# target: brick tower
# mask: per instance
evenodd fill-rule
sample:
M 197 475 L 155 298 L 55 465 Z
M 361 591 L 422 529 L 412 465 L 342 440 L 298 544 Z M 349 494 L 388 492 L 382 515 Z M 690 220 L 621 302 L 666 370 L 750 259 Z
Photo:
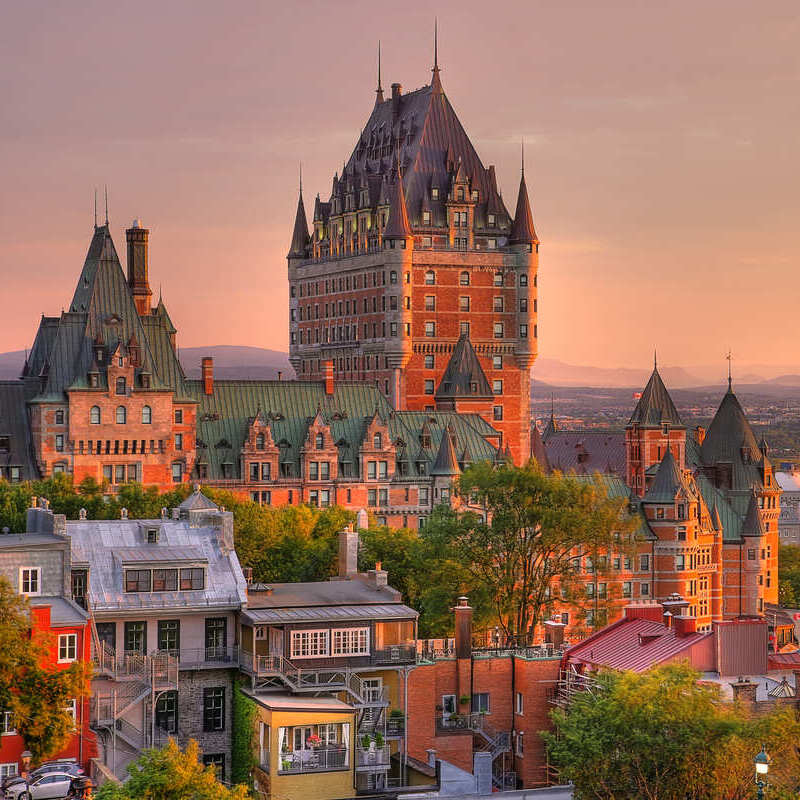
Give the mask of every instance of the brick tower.
M 494 166 L 484 167 L 444 93 L 436 58 L 430 85 L 404 95 L 400 83 L 392 84 L 390 97 L 384 100 L 379 78 L 374 107 L 341 174 L 334 175 L 330 197 L 324 203 L 317 194 L 310 232 L 301 190 L 288 258 L 290 293 L 290 359 L 300 380 L 322 380 L 325 361 L 332 361 L 338 379 L 374 382 L 396 409 L 478 411 L 502 436 L 499 446 L 521 464 L 530 456 L 530 369 L 537 355 L 537 280 L 539 240 L 535 232 L 523 167 L 514 217 L 509 214 L 497 188 Z

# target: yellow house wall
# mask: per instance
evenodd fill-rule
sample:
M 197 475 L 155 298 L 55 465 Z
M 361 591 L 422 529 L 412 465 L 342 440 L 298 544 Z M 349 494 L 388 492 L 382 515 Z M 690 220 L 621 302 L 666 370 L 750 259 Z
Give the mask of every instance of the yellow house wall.
M 275 711 L 259 706 L 259 715 L 256 722 L 261 721 L 270 726 L 270 793 L 272 798 L 283 800 L 338 800 L 338 798 L 349 798 L 355 795 L 354 769 L 355 713 Z M 284 775 L 279 774 L 280 756 L 278 749 L 278 729 L 282 727 L 291 727 L 303 725 L 318 725 L 328 723 L 350 723 L 350 735 L 349 750 L 350 766 L 347 770 Z

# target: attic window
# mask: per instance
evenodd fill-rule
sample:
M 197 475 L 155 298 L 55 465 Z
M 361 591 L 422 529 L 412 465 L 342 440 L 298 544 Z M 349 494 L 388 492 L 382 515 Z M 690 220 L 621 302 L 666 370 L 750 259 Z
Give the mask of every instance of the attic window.
M 496 215 L 491 213 L 487 215 L 487 225 L 490 227 L 494 227 L 496 224 Z
M 472 202 L 478 202 L 479 198 L 479 193 L 476 189 L 471 192 L 471 198 Z
M 10 450 L 10 436 L 0 436 L 0 453 L 8 453 Z
M 439 188 L 437 187 L 432 187 L 431 192 L 431 198 L 435 200 L 439 200 Z
M 151 528 L 147 530 L 147 544 L 157 544 L 159 540 L 159 528 Z
M 478 392 L 478 386 L 477 382 L 471 382 L 470 385 L 470 390 L 473 394 Z

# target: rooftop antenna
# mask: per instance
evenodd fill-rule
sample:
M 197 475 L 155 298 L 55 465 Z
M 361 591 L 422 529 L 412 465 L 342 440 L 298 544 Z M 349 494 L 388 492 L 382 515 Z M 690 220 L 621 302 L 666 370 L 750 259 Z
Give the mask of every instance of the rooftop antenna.
M 108 210 L 108 196 L 107 185 L 104 185 L 105 209 L 105 224 L 107 228 L 109 223 Z
M 378 68 L 377 80 L 376 99 L 376 103 L 383 102 L 384 98 L 381 80 L 381 43 L 379 39 L 378 44 L 378 62 L 377 66 Z
M 732 387 L 732 373 L 731 371 L 732 353 L 729 347 L 729 349 L 726 358 L 728 362 L 728 391 L 731 391 Z

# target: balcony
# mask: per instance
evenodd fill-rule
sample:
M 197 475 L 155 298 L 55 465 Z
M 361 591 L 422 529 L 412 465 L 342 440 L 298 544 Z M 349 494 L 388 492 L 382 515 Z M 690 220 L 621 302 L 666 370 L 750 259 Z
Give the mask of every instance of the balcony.
M 372 662 L 376 665 L 411 664 L 416 661 L 416 644 L 412 644 L 392 645 L 373 651 Z
M 401 716 L 393 716 L 390 714 L 386 724 L 386 735 L 390 738 L 398 738 L 403 736 L 405 732 L 405 718 Z
M 357 771 L 367 771 L 379 769 L 388 769 L 390 765 L 390 750 L 388 745 L 371 749 L 364 749 L 360 747 L 356 749 L 356 767 Z
M 233 646 L 222 646 L 219 647 L 183 648 L 174 650 L 156 651 L 158 653 L 166 653 L 178 659 L 179 669 L 194 669 L 229 668 L 238 667 L 238 648 Z
M 310 749 L 293 751 L 282 753 L 279 762 L 279 774 L 297 774 L 322 772 L 349 769 L 349 751 L 344 747 L 333 746 L 328 748 Z M 263 770 L 269 772 L 269 765 L 262 765 Z

